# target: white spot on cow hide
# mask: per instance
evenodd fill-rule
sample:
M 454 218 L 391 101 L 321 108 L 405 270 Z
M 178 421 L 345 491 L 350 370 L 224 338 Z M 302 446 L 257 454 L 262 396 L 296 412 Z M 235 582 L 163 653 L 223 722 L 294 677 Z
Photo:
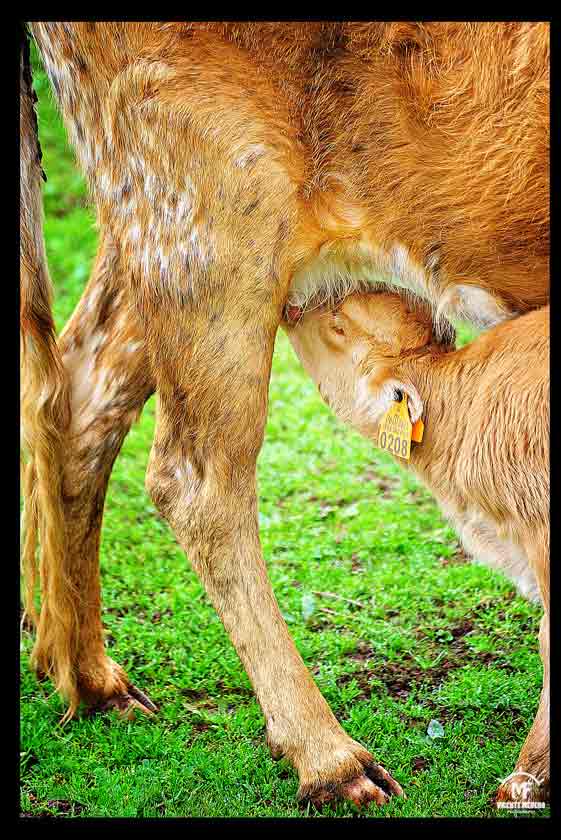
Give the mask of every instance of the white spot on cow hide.
M 238 156 L 234 162 L 236 166 L 243 169 L 249 164 L 255 161 L 264 155 L 266 151 L 265 146 L 261 144 L 251 144 Z
M 455 318 L 468 321 L 478 328 L 484 329 L 492 327 L 512 316 L 503 303 L 495 298 L 487 291 L 477 286 L 459 284 L 449 287 L 439 301 L 438 305 L 437 314 L 442 314 L 449 318 Z

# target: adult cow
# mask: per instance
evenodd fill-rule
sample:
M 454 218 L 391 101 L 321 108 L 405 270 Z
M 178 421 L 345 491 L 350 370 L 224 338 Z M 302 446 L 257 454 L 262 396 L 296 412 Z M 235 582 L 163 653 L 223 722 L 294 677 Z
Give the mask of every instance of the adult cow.
M 97 211 L 102 242 L 90 282 L 58 345 L 54 334 L 42 234 L 40 168 L 27 49 L 23 47 L 21 73 L 23 426 L 30 459 L 25 474 L 27 529 L 24 557 L 31 615 L 36 533 L 40 535 L 42 599 L 33 658 L 38 669 L 50 673 L 73 713 L 79 702 L 154 707 L 105 653 L 101 623 L 98 554 L 103 503 L 111 467 L 129 427 L 154 389 L 158 396 L 157 426 L 147 477 L 148 491 L 190 558 L 239 653 L 263 710 L 272 755 L 289 757 L 300 775 L 300 795 L 319 803 L 335 797 L 382 803 L 402 789 L 365 749 L 343 731 L 312 680 L 292 642 L 268 582 L 258 535 L 255 464 L 262 443 L 273 342 L 287 301 L 302 307 L 311 296 L 341 295 L 367 283 L 392 282 L 426 298 L 444 315 L 461 315 L 483 326 L 548 302 L 549 26 L 529 23 L 32 23 L 31 27 Z

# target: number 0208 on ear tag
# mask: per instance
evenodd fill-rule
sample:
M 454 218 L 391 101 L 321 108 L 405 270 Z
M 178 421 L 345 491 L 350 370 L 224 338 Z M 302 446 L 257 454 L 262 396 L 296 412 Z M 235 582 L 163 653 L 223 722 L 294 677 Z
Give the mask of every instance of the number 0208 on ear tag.
M 394 402 L 382 418 L 379 428 L 378 443 L 379 448 L 408 461 L 410 456 L 412 433 L 412 428 L 407 405 L 407 395 L 403 394 L 401 402 Z

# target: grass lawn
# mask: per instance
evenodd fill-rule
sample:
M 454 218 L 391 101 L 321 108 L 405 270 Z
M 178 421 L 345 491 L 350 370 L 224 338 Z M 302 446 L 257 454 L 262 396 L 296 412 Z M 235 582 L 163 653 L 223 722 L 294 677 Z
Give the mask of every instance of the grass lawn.
M 511 772 L 536 710 L 543 677 L 537 639 L 540 609 L 522 600 L 499 574 L 468 563 L 430 496 L 415 479 L 332 416 L 305 375 L 283 334 L 277 336 L 266 438 L 259 460 L 260 519 L 263 548 L 275 594 L 297 645 L 323 693 L 346 730 L 370 749 L 403 786 L 408 798 L 362 812 L 369 816 L 499 816 L 490 799 L 499 782 Z M 144 490 L 144 477 L 154 424 L 153 399 L 127 439 L 112 475 L 104 520 L 101 559 L 105 627 L 110 654 L 162 709 L 154 719 L 120 720 L 115 713 L 76 720 L 62 728 L 57 725 L 65 708 L 48 683 L 39 684 L 28 665 L 31 637 L 24 632 L 21 645 L 21 810 L 30 815 L 130 817 L 319 815 L 314 808 L 296 806 L 297 776 L 285 761 L 272 762 L 264 740 L 264 720 L 237 655 L 190 565 Z M 96 248 L 95 220 L 46 81 L 35 56 L 35 84 L 39 97 L 39 125 L 48 182 L 44 186 L 47 252 L 56 293 L 56 323 L 61 329 L 84 288 Z M 323 810 L 326 815 L 348 816 L 358 813 L 352 805 L 342 804 Z

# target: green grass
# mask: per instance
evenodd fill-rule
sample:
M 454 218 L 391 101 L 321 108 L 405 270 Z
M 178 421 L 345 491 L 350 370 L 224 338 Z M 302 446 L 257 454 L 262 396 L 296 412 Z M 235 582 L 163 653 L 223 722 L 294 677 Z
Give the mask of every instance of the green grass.
M 520 599 L 503 577 L 485 568 L 466 564 L 453 534 L 424 488 L 390 459 L 335 420 L 300 367 L 284 335 L 279 335 L 275 350 L 266 438 L 259 460 L 260 521 L 264 553 L 276 596 L 296 643 L 321 690 L 347 731 L 375 754 L 403 785 L 409 798 L 363 812 L 371 816 L 498 816 L 490 800 L 499 781 L 510 773 L 537 706 L 542 679 L 537 637 L 540 610 Z M 317 816 L 316 810 L 296 806 L 297 777 L 286 762 L 273 763 L 264 742 L 264 720 L 233 647 L 167 524 L 158 516 L 144 489 L 144 476 L 154 425 L 153 399 L 127 439 L 112 475 L 103 527 L 101 563 L 105 624 L 110 655 L 126 668 L 132 680 L 162 707 L 158 716 L 124 723 L 114 714 L 73 721 L 63 729 L 57 725 L 65 708 L 48 683 L 39 684 L 27 665 L 32 639 L 25 633 L 22 640 L 21 711 L 21 808 L 26 814 L 133 817 L 184 816 Z M 96 248 L 95 219 L 51 98 L 48 82 L 36 63 L 35 84 L 39 94 L 39 124 L 48 180 L 45 189 L 47 251 L 56 292 L 56 323 L 62 327 L 83 290 Z M 343 817 L 358 812 L 345 802 L 322 812 Z M 431 738 L 426 732 L 432 719 L 443 725 L 443 737 Z

